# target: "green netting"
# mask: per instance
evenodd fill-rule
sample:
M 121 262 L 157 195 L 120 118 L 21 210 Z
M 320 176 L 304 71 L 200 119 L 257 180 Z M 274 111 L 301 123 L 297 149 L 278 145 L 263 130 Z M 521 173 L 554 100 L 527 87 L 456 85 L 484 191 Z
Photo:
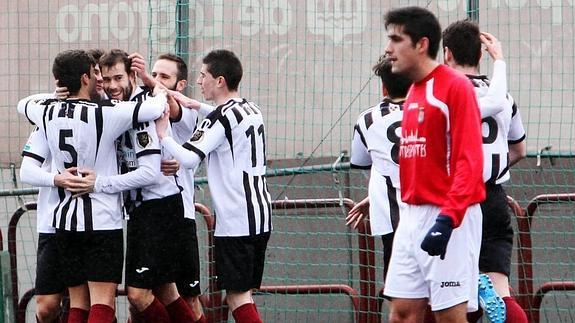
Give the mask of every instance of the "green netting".
M 33 190 L 18 181 L 20 152 L 31 128 L 14 110 L 18 99 L 32 93 L 54 91 L 50 65 L 57 52 L 71 48 L 120 48 L 130 52 L 139 51 L 152 62 L 160 52 L 176 52 L 186 58 L 190 69 L 188 94 L 198 98 L 201 94 L 194 84 L 204 54 L 215 48 L 227 48 L 236 52 L 244 64 L 244 76 L 239 93 L 260 105 L 266 118 L 268 165 L 273 176 L 269 180 L 272 197 L 277 200 L 309 198 L 349 198 L 358 202 L 367 192 L 365 175 L 360 172 L 350 172 L 347 167 L 353 125 L 359 113 L 380 100 L 380 81 L 372 76 L 371 67 L 383 51 L 387 41 L 382 16 L 389 8 L 407 5 L 425 6 L 436 13 L 444 27 L 456 20 L 468 17 L 478 20 L 481 28 L 495 34 L 502 42 L 508 65 L 509 90 L 518 103 L 527 132 L 528 158 L 512 168 L 512 179 L 505 187 L 524 209 L 537 194 L 575 193 L 574 135 L 575 125 L 573 104 L 575 91 L 574 4 L 572 0 L 492 0 L 384 1 L 362 0 L 337 1 L 259 0 L 228 1 L 142 0 L 111 1 L 67 0 L 0 1 L 0 191 L 0 221 L 6 250 L 8 222 L 15 210 L 25 202 L 35 201 Z M 375 262 L 363 267 L 359 265 L 357 232 L 344 227 L 345 212 L 340 206 L 275 211 L 275 231 L 270 243 L 263 286 L 322 285 L 344 285 L 361 294 L 360 268 L 375 268 L 374 290 L 367 293 L 373 299 L 382 286 L 381 239 L 375 239 Z M 518 268 L 533 270 L 531 294 L 544 283 L 575 281 L 573 260 L 574 207 L 572 201 L 541 205 L 536 211 L 529 234 L 532 239 L 532 262 L 527 263 L 515 252 L 511 281 L 515 292 L 522 291 Z M 299 294 L 265 291 L 255 297 L 265 321 L 277 322 L 308 321 L 351 322 L 354 318 L 352 299 L 344 293 L 308 294 L 303 286 Z M 35 273 L 35 211 L 23 215 L 16 232 L 20 296 L 32 286 Z M 551 291 L 542 300 L 540 316 L 542 322 L 574 321 L 574 292 Z M 198 225 L 202 250 L 202 283 L 208 295 L 208 248 L 205 224 Z M 196 190 L 198 202 L 211 207 L 210 194 L 204 181 Z M 119 319 L 125 320 L 126 299 L 119 297 Z M 490 74 L 490 63 L 484 58 L 481 72 Z M 523 305 L 528 306 L 532 295 L 525 294 Z M 26 317 L 33 323 L 32 303 Z M 361 317 L 374 312 L 370 307 Z M 528 233 L 521 226 L 515 232 Z

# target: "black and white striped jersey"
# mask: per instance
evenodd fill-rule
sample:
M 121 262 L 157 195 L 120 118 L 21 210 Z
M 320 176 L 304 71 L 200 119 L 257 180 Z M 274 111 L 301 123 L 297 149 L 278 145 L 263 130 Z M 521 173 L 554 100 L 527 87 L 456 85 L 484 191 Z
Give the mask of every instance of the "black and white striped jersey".
M 401 124 L 403 113 L 403 101 L 395 103 L 386 98 L 379 104 L 368 109 L 361 113 L 354 128 L 351 153 L 351 167 L 356 168 L 368 169 L 373 167 L 377 169 L 379 173 L 384 174 L 391 177 L 394 187 L 399 188 L 399 170 L 398 166 L 399 158 L 399 148 L 401 129 Z
M 504 92 L 506 96 L 502 106 L 497 113 L 490 115 L 485 113 L 482 101 L 489 94 L 489 88 L 495 86 L 507 86 L 505 85 L 495 84 L 495 79 L 493 83 L 484 75 L 476 76 L 468 75 L 474 86 L 482 114 L 482 134 L 484 158 L 483 178 L 486 183 L 491 184 L 502 184 L 510 179 L 508 163 L 508 144 L 520 142 L 525 139 L 525 132 L 517 106 L 510 94 Z
M 55 229 L 52 225 L 54 215 L 54 211 L 59 202 L 59 188 L 53 187 L 53 176 L 48 176 L 51 172 L 51 156 L 45 136 L 36 128 L 30 135 L 26 143 L 23 148 L 22 154 L 23 160 L 22 167 L 28 163 L 26 159 L 30 159 L 45 172 L 49 179 L 51 179 L 51 183 L 46 183 L 37 185 L 39 189 L 37 200 L 37 206 L 36 217 L 37 215 L 36 228 L 38 233 L 55 233 Z M 29 169 L 22 169 L 22 172 L 26 172 L 31 173 Z
M 207 158 L 207 172 L 209 189 L 214 203 L 216 223 L 215 236 L 251 236 L 272 231 L 271 212 L 271 199 L 268 189 L 265 175 L 266 169 L 265 131 L 262 114 L 259 108 L 253 103 L 241 98 L 234 98 L 219 106 L 203 120 L 191 139 L 182 146 L 178 145 L 174 138 L 165 137 L 161 144 L 186 168 L 195 168 L 202 159 Z
M 166 96 L 162 94 L 142 102 L 128 102 L 108 101 L 98 104 L 84 100 L 72 99 L 61 101 L 38 99 L 34 96 L 21 100 L 18 105 L 18 111 L 39 127 L 40 131 L 46 136 L 52 160 L 52 172 L 60 172 L 69 167 L 89 168 L 102 175 L 107 176 L 117 174 L 117 166 L 115 140 L 124 132 L 142 122 L 153 120 L 161 116 L 166 104 Z M 55 211 L 53 226 L 59 229 L 75 231 L 109 230 L 122 228 L 122 219 L 120 194 L 92 193 L 74 199 L 69 191 L 60 191 L 59 203 Z
M 381 103 L 368 109 L 360 114 L 354 128 L 351 153 L 351 168 L 371 169 L 368 191 L 370 202 L 370 225 L 372 235 L 383 235 L 393 231 L 393 225 L 399 221 L 400 211 L 405 205 L 401 200 L 398 159 L 402 116 L 403 118 L 403 101 L 393 102 L 386 97 Z
M 138 124 L 133 128 L 128 130 L 117 139 L 117 157 L 121 175 L 106 177 L 99 177 L 96 186 L 96 191 L 101 190 L 108 193 L 123 192 L 125 210 L 130 213 L 144 201 L 163 198 L 181 192 L 176 176 L 164 176 L 160 171 L 160 165 L 161 159 L 171 159 L 171 156 L 166 156 L 161 149 L 154 122 L 143 122 Z M 129 100 L 136 102 L 143 102 L 149 98 L 151 93 L 147 87 L 138 87 Z

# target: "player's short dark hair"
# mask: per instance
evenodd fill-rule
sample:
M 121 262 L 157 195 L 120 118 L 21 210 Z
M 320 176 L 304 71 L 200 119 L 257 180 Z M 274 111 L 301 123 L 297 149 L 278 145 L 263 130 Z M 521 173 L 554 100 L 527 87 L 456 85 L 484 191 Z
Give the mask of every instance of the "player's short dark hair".
M 442 35 L 443 39 L 443 46 L 448 48 L 453 55 L 455 61 L 458 65 L 478 67 L 481 56 L 481 49 L 480 30 L 477 24 L 467 19 L 457 21 L 451 24 L 444 30 Z
M 186 63 L 181 57 L 171 53 L 166 53 L 158 56 L 157 60 L 161 60 L 162 59 L 172 61 L 176 63 L 177 65 L 178 72 L 177 77 L 177 81 L 183 80 L 187 80 L 188 76 L 188 68 Z
M 58 86 L 67 88 L 71 95 L 77 94 L 81 87 L 81 77 L 85 74 L 91 77 L 91 68 L 95 66 L 95 60 L 85 50 L 66 50 L 58 54 L 54 60 L 52 68 L 52 72 L 55 79 L 58 80 Z
M 243 71 L 241 63 L 239 59 L 232 51 L 221 49 L 217 50 L 213 50 L 204 57 L 202 61 L 207 67 L 207 71 L 214 77 L 223 76 L 230 91 L 236 91 L 243 76 Z
M 389 97 L 393 99 L 398 98 L 402 98 L 406 96 L 408 91 L 411 84 L 412 83 L 410 79 L 403 75 L 395 73 L 392 73 L 392 68 L 391 63 L 385 56 L 381 56 L 377 64 L 372 67 L 374 74 L 380 77 L 382 82 L 388 93 Z
M 393 9 L 387 12 L 384 17 L 384 23 L 386 30 L 389 25 L 397 25 L 403 27 L 403 32 L 411 38 L 413 45 L 423 38 L 428 38 L 429 42 L 427 55 L 435 60 L 437 55 L 441 38 L 441 26 L 436 16 L 430 11 L 424 8 L 413 6 L 407 7 Z
M 96 49 L 91 49 L 87 51 L 88 54 L 92 56 L 95 60 L 97 64 L 98 64 L 101 57 L 103 56 L 104 52 L 103 50 L 95 48 Z
M 128 53 L 120 49 L 113 49 L 103 54 L 99 62 L 101 68 L 105 66 L 109 68 L 119 63 L 123 63 L 125 68 L 126 72 L 129 76 L 131 67 L 131 59 L 128 58 Z

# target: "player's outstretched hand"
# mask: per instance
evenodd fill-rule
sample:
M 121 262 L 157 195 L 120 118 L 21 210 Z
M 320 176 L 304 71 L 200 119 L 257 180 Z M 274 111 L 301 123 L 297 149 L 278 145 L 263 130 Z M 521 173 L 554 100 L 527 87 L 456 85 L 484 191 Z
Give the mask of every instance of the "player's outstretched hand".
M 136 52 L 129 55 L 128 57 L 131 61 L 131 71 L 134 71 L 139 78 L 141 79 L 143 84 L 151 89 L 155 87 L 156 83 L 154 79 L 147 73 L 146 65 L 146 61 L 141 54 Z
M 64 100 L 68 98 L 70 94 L 67 87 L 60 87 L 58 81 L 59 80 L 55 80 L 55 87 L 56 85 L 55 94 L 56 98 L 60 100 Z
M 481 32 L 480 37 L 481 42 L 486 46 L 485 50 L 489 53 L 493 60 L 503 60 L 503 53 L 501 43 L 496 37 L 491 34 L 487 32 Z
M 356 229 L 358 225 L 363 219 L 369 215 L 369 205 L 370 207 L 369 197 L 367 197 L 361 201 L 354 206 L 349 212 L 345 220 L 347 226 L 352 225 L 353 228 Z
M 200 109 L 201 103 L 198 101 L 194 99 L 190 98 L 179 92 L 178 91 L 168 90 L 169 94 L 184 107 L 193 109 L 198 110 Z
M 447 247 L 451 234 L 453 230 L 453 222 L 451 218 L 446 215 L 440 214 L 437 218 L 435 223 L 430 229 L 424 238 L 421 244 L 421 248 L 425 251 L 431 256 L 437 256 L 439 255 L 442 260 L 444 260 Z
M 161 160 L 161 172 L 166 176 L 171 176 L 176 175 L 177 171 L 179 170 L 180 166 L 179 162 L 175 159 L 171 159 L 169 160 Z

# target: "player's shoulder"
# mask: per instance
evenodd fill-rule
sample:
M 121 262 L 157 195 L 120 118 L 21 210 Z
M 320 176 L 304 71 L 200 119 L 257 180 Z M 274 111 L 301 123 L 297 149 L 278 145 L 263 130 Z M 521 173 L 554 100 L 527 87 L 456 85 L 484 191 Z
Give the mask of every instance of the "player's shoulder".
M 107 100 L 102 100 L 97 103 L 98 107 L 113 107 L 123 101 L 118 100 L 114 99 L 105 99 Z
M 489 78 L 485 75 L 472 75 L 466 74 L 467 78 L 471 81 L 472 85 L 476 88 L 482 88 L 489 87 L 490 83 L 490 82 Z
M 248 100 L 244 98 L 232 98 L 222 105 L 221 106 L 222 115 L 225 115 L 231 113 L 235 114 L 244 112 L 248 114 L 254 113 L 258 114 L 262 112 L 261 111 L 258 105 L 253 102 Z
M 471 87 L 472 84 L 467 75 L 446 65 L 440 65 L 436 68 L 435 73 L 436 77 L 440 78 L 442 83 L 452 86 L 462 85 Z
M 210 120 L 213 125 L 217 120 L 222 121 L 230 123 L 233 122 L 237 124 L 241 123 L 247 116 L 252 115 L 261 115 L 261 111 L 258 106 L 254 103 L 245 99 L 241 98 L 232 98 L 225 103 L 218 106 L 217 108 L 205 117 Z
M 365 117 L 367 115 L 372 113 L 374 108 L 378 107 L 376 106 L 372 106 L 360 112 L 357 118 L 357 123 L 361 123 L 361 122 Z

